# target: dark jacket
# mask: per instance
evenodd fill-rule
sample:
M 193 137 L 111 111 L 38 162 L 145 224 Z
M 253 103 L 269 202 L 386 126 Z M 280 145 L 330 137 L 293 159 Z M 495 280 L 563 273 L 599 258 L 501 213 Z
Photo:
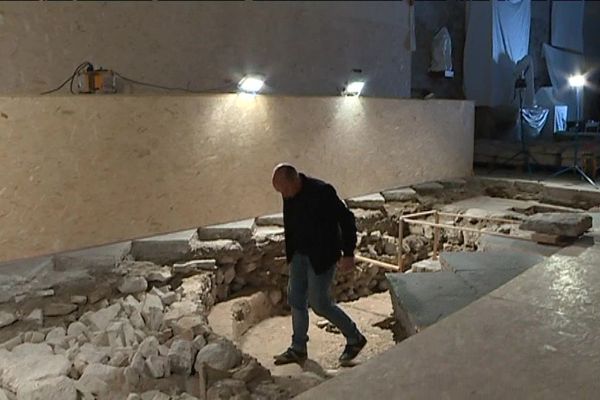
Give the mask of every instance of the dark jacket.
M 284 199 L 283 210 L 287 261 L 290 262 L 295 252 L 299 249 L 309 257 L 314 270 L 318 274 L 325 272 L 335 265 L 342 253 L 346 256 L 353 255 L 357 242 L 355 218 L 353 214 L 339 198 L 333 186 L 320 180 L 300 174 L 302 181 L 302 189 L 293 199 Z

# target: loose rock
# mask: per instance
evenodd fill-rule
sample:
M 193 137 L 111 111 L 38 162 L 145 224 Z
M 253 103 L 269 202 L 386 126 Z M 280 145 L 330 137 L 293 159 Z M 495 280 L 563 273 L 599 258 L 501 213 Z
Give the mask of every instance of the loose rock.
M 44 314 L 49 317 L 58 316 L 62 316 L 67 315 L 75 311 L 79 307 L 75 304 L 65 303 L 53 303 L 44 307 Z
M 204 363 L 215 369 L 226 371 L 237 366 L 241 362 L 242 356 L 240 351 L 230 342 L 226 340 L 222 340 L 217 342 L 208 344 L 200 350 L 196 358 L 195 366 L 196 370 L 200 370 L 202 364 Z
M 71 303 L 79 305 L 83 305 L 87 303 L 87 296 L 71 296 L 71 300 L 70 298 Z
M 176 374 L 181 374 L 186 376 L 191 374 L 193 364 L 194 356 L 192 343 L 190 341 L 177 339 L 178 340 L 174 340 L 168 353 L 168 357 L 171 371 Z
M 126 294 L 132 294 L 142 292 L 146 290 L 148 286 L 148 284 L 145 278 L 140 276 L 126 276 L 122 281 L 118 287 L 119 292 Z
M 206 396 L 206 400 L 215 400 L 236 399 L 240 400 L 245 399 L 250 399 L 250 395 L 243 381 L 232 379 L 225 379 L 217 382 L 208 389 Z
M 17 320 L 16 316 L 12 313 L 3 311 L 0 311 L 0 328 L 10 325 L 17 321 Z
M 17 399 L 38 400 L 77 400 L 78 398 L 74 381 L 64 376 L 57 377 L 34 381 L 31 381 L 23 385 L 17 392 Z

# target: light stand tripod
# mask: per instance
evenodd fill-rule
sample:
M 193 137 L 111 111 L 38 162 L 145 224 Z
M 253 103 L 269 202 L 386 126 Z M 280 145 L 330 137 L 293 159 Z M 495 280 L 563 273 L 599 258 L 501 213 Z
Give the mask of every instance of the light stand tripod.
M 532 173 L 530 160 L 534 160 L 535 164 L 539 165 L 539 162 L 534 158 L 529 149 L 525 133 L 525 128 L 523 113 L 523 92 L 527 86 L 527 81 L 522 77 L 515 80 L 515 88 L 518 92 L 519 98 L 519 121 L 520 133 L 521 149 L 516 153 L 507 159 L 505 162 L 507 164 L 521 155 L 523 155 L 523 160 L 524 164 L 527 169 L 529 176 Z M 488 172 L 491 173 L 497 168 L 493 168 Z
M 581 94 L 582 86 L 576 86 L 577 108 L 577 120 L 574 141 L 574 149 L 573 164 L 570 166 L 562 169 L 550 176 L 548 179 L 558 176 L 570 171 L 573 171 L 578 174 L 589 183 L 596 188 L 600 188 L 596 184 L 594 180 L 589 177 L 582 168 L 579 163 L 579 134 L 581 119 L 580 111 L 581 103 Z

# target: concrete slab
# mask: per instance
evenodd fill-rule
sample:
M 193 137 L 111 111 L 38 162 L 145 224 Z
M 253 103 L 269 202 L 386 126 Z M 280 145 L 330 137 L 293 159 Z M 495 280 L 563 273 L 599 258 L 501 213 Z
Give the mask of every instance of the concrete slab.
M 197 239 L 197 230 L 194 229 L 158 236 L 136 240 L 132 242 L 131 253 L 135 260 L 142 261 L 150 261 L 159 264 L 168 264 L 180 261 L 186 261 L 192 256 L 191 251 L 191 241 Z
M 491 213 L 505 213 L 511 211 L 516 208 L 519 209 L 526 209 L 539 203 L 534 201 L 516 200 L 496 197 L 482 196 L 478 196 L 447 204 L 442 209 L 443 211 L 454 212 L 463 212 L 470 209 L 481 209 Z
M 256 225 L 259 226 L 284 226 L 283 215 L 282 213 L 277 213 L 279 214 L 274 214 L 263 216 L 256 218 Z
M 420 195 L 429 195 L 437 193 L 443 190 L 444 190 L 444 186 L 441 184 L 437 182 L 424 182 L 426 183 L 422 183 L 414 185 L 411 187 Z
M 596 246 L 588 249 L 579 257 L 554 256 L 528 270 L 505 285 L 377 357 L 299 396 L 301 400 L 320 398 L 335 399 L 393 398 L 424 399 L 434 398 L 463 399 L 467 398 L 496 399 L 514 398 L 539 399 L 595 398 L 600 390 L 600 362 L 600 322 L 597 317 L 600 307 L 600 252 L 600 247 Z M 419 276 L 434 277 L 439 273 Z
M 459 189 L 464 187 L 467 183 L 468 182 L 464 179 L 460 178 L 454 178 L 456 179 L 451 179 L 438 182 L 447 189 Z
M 52 257 L 38 257 L 36 258 L 0 263 L 0 304 L 8 302 L 16 295 L 29 291 L 34 289 L 28 283 L 34 281 L 39 277 L 43 277 L 54 269 L 54 262 Z
M 412 264 L 411 268 L 412 272 L 417 273 L 438 272 L 442 270 L 442 266 L 439 259 L 437 260 L 430 259 L 426 259 Z
M 203 227 L 198 230 L 198 240 L 212 240 L 229 239 L 241 242 L 247 242 L 251 239 L 255 229 L 256 228 L 255 219 L 245 219 L 247 220 L 236 221 L 229 223 Z
M 534 242 L 494 236 L 482 235 L 478 245 L 478 250 L 485 252 L 492 252 L 496 251 L 503 252 L 506 254 L 516 252 L 531 254 L 535 254 L 543 256 L 550 256 L 560 250 L 560 247 L 539 244 Z
M 542 308 L 552 309 L 574 318 L 588 315 L 595 318 L 600 314 L 600 248 L 596 246 L 575 257 L 554 255 L 541 264 L 522 274 L 519 279 L 510 282 L 492 293 L 494 297 Z M 544 293 L 543 296 L 532 296 L 532 294 Z
M 396 201 L 400 202 L 407 201 L 412 201 L 417 199 L 417 194 L 415 190 L 409 187 L 404 188 L 400 188 L 387 191 L 381 193 L 384 198 L 386 202 L 391 202 Z
M 479 294 L 461 278 L 452 272 L 443 271 L 430 274 L 422 274 L 414 273 L 410 274 L 392 273 L 386 274 L 390 289 L 390 293 L 395 317 L 401 324 L 409 335 L 413 335 L 464 307 L 478 298 Z
M 384 197 L 380 193 L 376 193 L 363 196 L 347 199 L 346 203 L 349 208 L 358 208 L 363 209 L 378 210 L 384 207 L 385 201 Z
M 567 186 L 560 184 L 548 183 L 543 185 L 541 200 L 546 203 L 563 205 L 572 207 L 574 206 L 587 209 L 593 206 L 600 205 L 600 190 L 592 188 L 591 186 L 586 188 L 580 187 Z
M 527 253 L 499 251 L 490 251 L 486 252 L 440 252 L 439 259 L 443 270 L 451 272 L 470 271 L 484 271 L 514 269 L 518 269 L 522 271 L 542 262 L 546 258 L 539 255 Z
M 52 269 L 54 265 L 54 261 L 53 257 L 49 256 L 47 257 L 38 257 L 29 259 L 4 262 L 0 263 L 0 276 L 18 276 L 24 279 L 28 280 L 33 278 L 46 269 Z
M 592 216 L 582 213 L 539 213 L 529 217 L 521 224 L 520 229 L 545 234 L 572 237 L 578 237 L 592 227 Z
M 525 218 L 524 214 L 519 214 L 518 212 L 507 210 L 490 210 L 482 208 L 468 208 L 464 213 L 465 218 L 471 219 L 476 222 L 483 218 L 498 218 L 514 220 L 516 224 L 517 223 Z
M 330 400 L 389 399 L 437 399 L 593 399 L 600 390 L 599 374 L 600 336 L 589 332 L 599 332 L 600 322 L 595 318 L 585 318 L 576 320 L 552 310 L 525 305 L 516 308 L 513 301 L 485 297 L 375 358 L 300 395 L 298 400 L 326 399 Z M 543 296 L 544 292 L 534 294 Z
M 94 269 L 105 269 L 110 270 L 116 266 L 130 253 L 132 244 L 131 242 L 118 243 L 70 252 L 54 255 L 55 270 L 62 271 L 75 268 Z

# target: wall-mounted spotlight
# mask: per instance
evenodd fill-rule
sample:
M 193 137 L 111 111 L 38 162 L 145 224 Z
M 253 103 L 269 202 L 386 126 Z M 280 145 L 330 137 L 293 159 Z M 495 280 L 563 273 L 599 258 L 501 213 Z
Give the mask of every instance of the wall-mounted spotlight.
M 350 82 L 342 92 L 342 95 L 347 96 L 359 96 L 364 87 L 365 83 L 366 82 L 360 81 L 352 81 L 354 82 Z
M 571 87 L 578 88 L 584 87 L 586 83 L 586 79 L 585 76 L 580 74 L 575 74 L 577 75 L 573 75 L 568 78 L 568 82 Z
M 238 85 L 239 90 L 243 92 L 248 93 L 254 94 L 260 91 L 264 84 L 264 78 L 260 76 L 254 75 L 252 76 L 246 76 L 242 79 L 240 81 Z

